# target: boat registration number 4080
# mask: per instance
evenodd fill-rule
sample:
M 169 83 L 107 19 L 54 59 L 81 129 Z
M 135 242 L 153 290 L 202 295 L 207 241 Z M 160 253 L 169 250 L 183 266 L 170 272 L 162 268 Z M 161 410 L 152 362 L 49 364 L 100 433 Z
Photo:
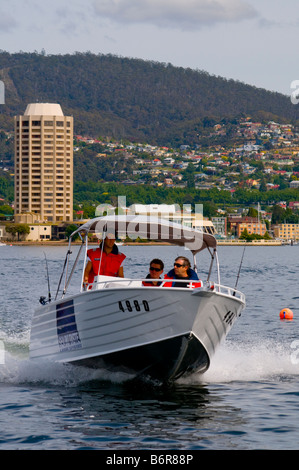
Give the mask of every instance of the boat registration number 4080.
M 123 312 L 127 311 L 131 312 L 135 310 L 136 311 L 142 311 L 142 310 L 147 312 L 150 311 L 149 304 L 147 300 L 141 300 L 143 301 L 135 300 L 126 300 L 122 301 L 118 302 L 119 309 Z

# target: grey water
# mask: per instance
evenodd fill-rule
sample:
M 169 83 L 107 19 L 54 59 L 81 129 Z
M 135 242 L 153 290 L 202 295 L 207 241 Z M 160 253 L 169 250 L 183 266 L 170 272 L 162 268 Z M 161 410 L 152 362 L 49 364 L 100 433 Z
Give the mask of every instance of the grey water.
M 29 356 L 30 326 L 34 309 L 39 305 L 39 297 L 48 295 L 45 261 L 47 256 L 52 298 L 55 294 L 67 247 L 27 246 L 0 246 L 0 450 L 78 450 L 85 449 L 113 451 L 122 450 L 192 451 L 201 450 L 291 450 L 299 448 L 299 320 L 298 268 L 299 260 L 299 246 L 265 247 L 246 247 L 238 287 L 246 296 L 247 307 L 214 357 L 210 369 L 202 376 L 195 374 L 168 387 L 149 382 L 136 383 L 124 374 L 112 374 L 103 369 L 97 371 L 59 364 L 31 362 Z M 158 257 L 164 260 L 166 273 L 172 266 L 176 255 L 188 253 L 182 248 L 159 246 L 121 246 L 121 251 L 126 254 L 125 274 L 146 277 L 151 258 Z M 219 247 L 222 284 L 235 287 L 244 247 Z M 208 253 L 199 255 L 198 266 L 200 277 L 204 278 L 207 272 Z M 286 307 L 292 309 L 294 316 L 292 321 L 280 320 L 279 311 Z M 80 283 L 79 268 L 76 282 Z

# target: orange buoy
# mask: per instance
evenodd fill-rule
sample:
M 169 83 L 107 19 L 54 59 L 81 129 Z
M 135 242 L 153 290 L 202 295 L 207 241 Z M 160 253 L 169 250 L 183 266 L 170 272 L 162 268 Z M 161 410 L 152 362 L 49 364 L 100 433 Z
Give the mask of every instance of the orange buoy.
M 280 319 L 284 319 L 291 320 L 293 319 L 293 314 L 292 310 L 288 309 L 290 308 L 285 308 L 280 311 Z

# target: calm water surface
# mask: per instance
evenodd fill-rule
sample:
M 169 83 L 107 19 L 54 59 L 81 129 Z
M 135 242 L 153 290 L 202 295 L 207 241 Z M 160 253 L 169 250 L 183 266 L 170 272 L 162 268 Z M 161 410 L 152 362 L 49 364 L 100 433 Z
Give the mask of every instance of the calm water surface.
M 299 246 L 273 247 L 246 247 L 238 288 L 246 294 L 247 307 L 228 337 L 217 353 L 208 372 L 204 376 L 194 375 L 167 388 L 154 383 L 135 384 L 129 377 L 121 374 L 112 375 L 105 370 L 93 371 L 59 364 L 31 363 L 28 358 L 30 327 L 33 312 L 41 295 L 47 296 L 47 287 L 44 251 L 48 260 L 52 292 L 54 296 L 66 252 L 66 247 L 32 247 L 0 246 L 0 339 L 5 348 L 4 364 L 0 364 L 0 449 L 52 449 L 153 450 L 196 450 L 299 449 L 299 352 L 297 360 L 299 303 L 298 280 Z M 124 247 L 120 248 L 127 256 L 125 270 L 128 275 L 146 276 L 149 261 L 157 256 L 163 259 L 168 270 L 178 254 L 187 254 L 184 250 L 171 247 Z M 223 285 L 234 286 L 244 247 L 218 247 Z M 294 321 L 280 321 L 278 312 L 285 307 L 291 308 L 294 313 Z M 206 273 L 206 255 L 199 255 L 199 271 Z

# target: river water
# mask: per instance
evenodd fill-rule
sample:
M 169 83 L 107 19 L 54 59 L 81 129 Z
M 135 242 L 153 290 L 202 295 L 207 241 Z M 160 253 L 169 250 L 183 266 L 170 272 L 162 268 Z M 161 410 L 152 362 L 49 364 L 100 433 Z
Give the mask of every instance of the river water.
M 110 374 L 104 370 L 94 371 L 60 364 L 32 363 L 28 359 L 31 318 L 40 296 L 48 294 L 45 263 L 45 253 L 48 261 L 52 295 L 54 295 L 65 257 L 66 247 L 0 246 L 0 293 L 1 297 L 0 320 L 0 450 L 60 450 L 98 449 L 108 451 L 128 450 L 133 451 L 185 451 L 208 450 L 299 449 L 299 351 L 299 332 L 298 328 L 299 306 L 298 278 L 299 246 L 267 247 L 246 247 L 238 287 L 246 296 L 246 308 L 215 355 L 210 368 L 203 376 L 195 374 L 168 387 L 152 383 L 135 384 L 122 374 Z M 166 263 L 166 271 L 171 268 L 175 257 L 179 254 L 187 255 L 183 249 L 172 247 L 123 246 L 120 250 L 126 254 L 125 273 L 142 277 L 146 275 L 149 261 L 154 257 L 160 257 Z M 234 287 L 244 247 L 219 247 L 222 284 Z M 286 307 L 291 308 L 295 316 L 292 321 L 280 320 L 279 311 Z M 206 255 L 199 255 L 199 273 L 207 273 Z

